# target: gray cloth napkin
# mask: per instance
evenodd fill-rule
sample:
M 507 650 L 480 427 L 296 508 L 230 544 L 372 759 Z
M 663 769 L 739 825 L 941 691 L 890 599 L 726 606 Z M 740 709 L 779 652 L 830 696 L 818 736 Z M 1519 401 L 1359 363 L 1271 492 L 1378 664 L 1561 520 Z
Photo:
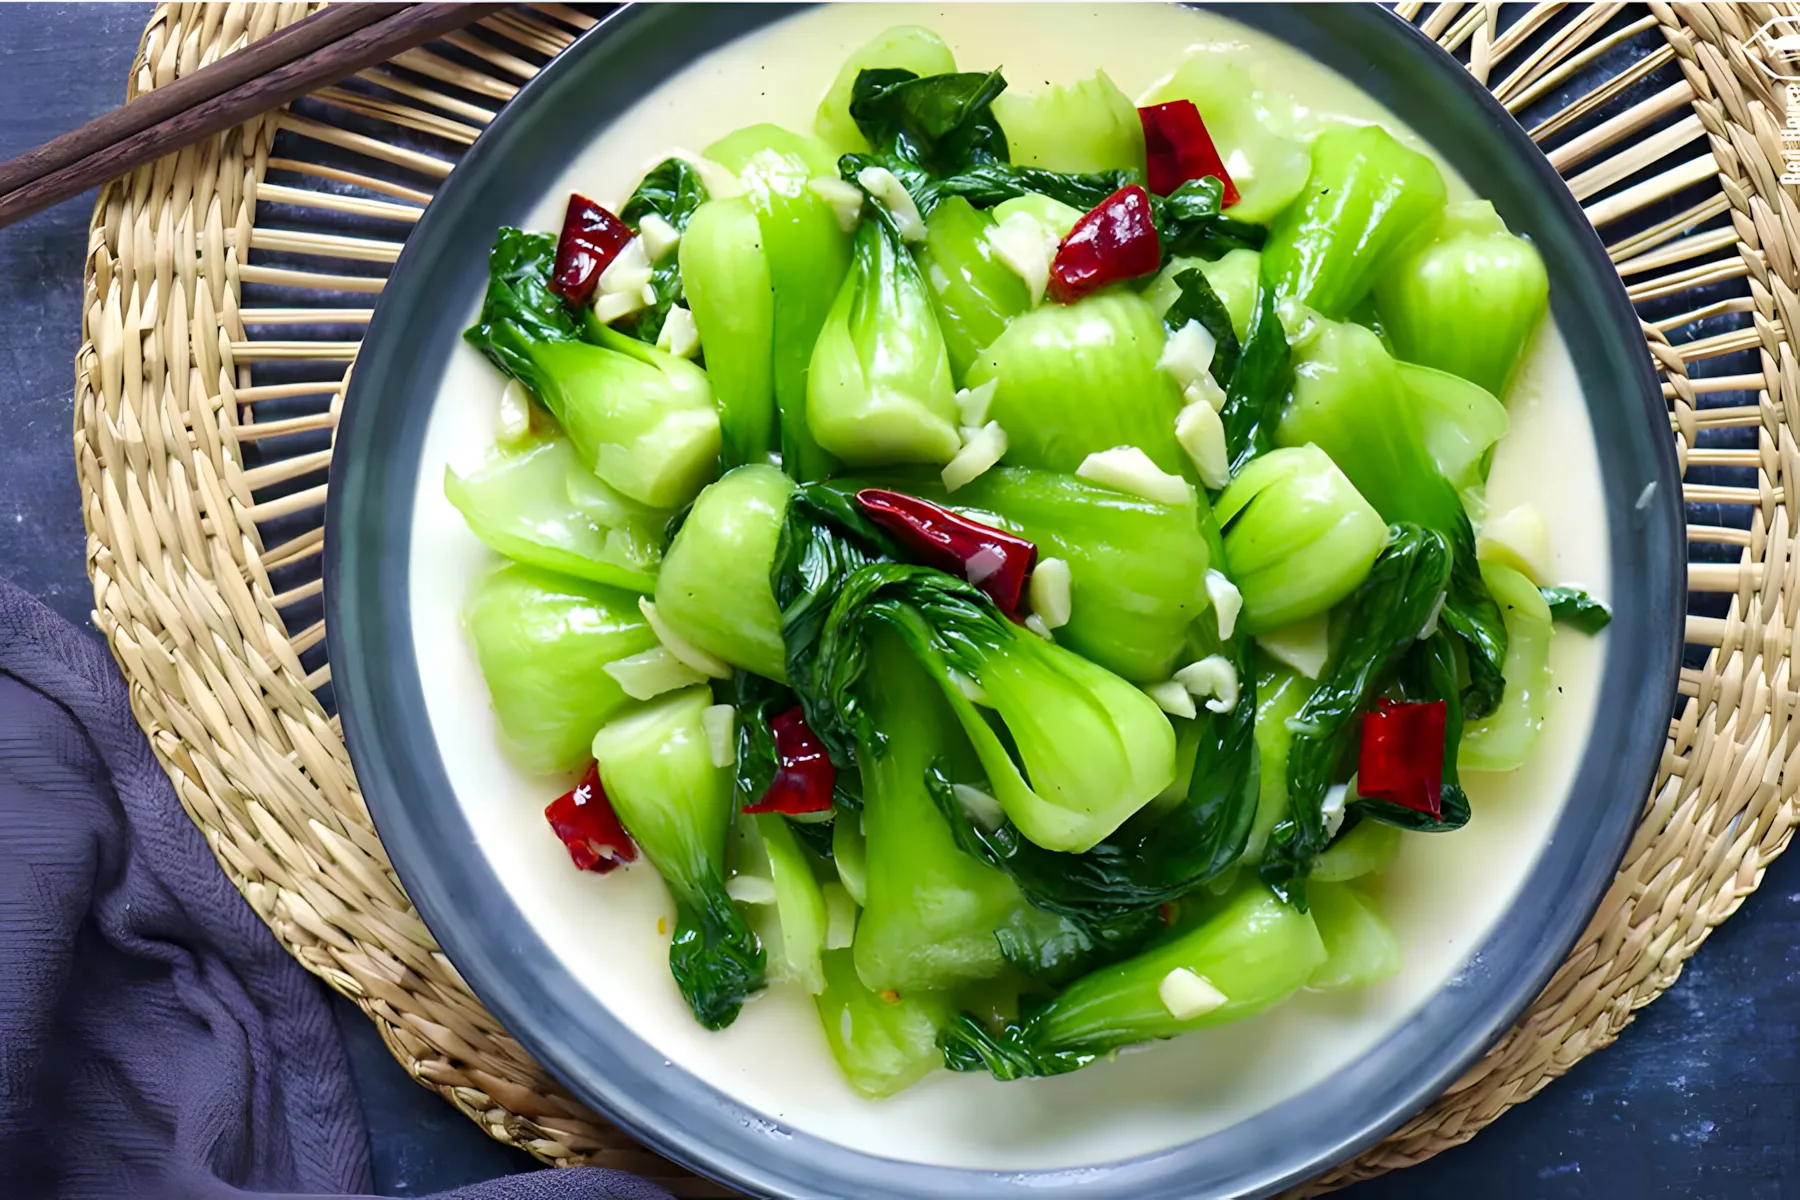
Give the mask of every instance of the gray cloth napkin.
M 23 592 L 0 579 L 0 1195 L 12 1200 L 114 1200 L 124 1197 L 238 1198 L 254 1194 L 351 1194 L 370 1190 L 368 1138 L 322 986 L 289 958 L 222 873 L 135 724 L 119 672 L 104 650 Z M 668 1200 L 665 1190 L 627 1173 L 583 1169 L 526 1173 L 445 1193 L 460 1200 Z

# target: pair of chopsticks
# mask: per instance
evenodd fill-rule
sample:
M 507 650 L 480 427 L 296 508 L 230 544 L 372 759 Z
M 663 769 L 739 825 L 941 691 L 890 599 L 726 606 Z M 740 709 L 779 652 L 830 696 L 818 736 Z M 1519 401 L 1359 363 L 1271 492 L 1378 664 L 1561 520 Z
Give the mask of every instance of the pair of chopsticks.
M 0 164 L 0 228 L 134 168 L 231 127 L 504 8 L 501 4 L 418 3 L 414 4 L 336 3 L 272 34 L 23 155 Z

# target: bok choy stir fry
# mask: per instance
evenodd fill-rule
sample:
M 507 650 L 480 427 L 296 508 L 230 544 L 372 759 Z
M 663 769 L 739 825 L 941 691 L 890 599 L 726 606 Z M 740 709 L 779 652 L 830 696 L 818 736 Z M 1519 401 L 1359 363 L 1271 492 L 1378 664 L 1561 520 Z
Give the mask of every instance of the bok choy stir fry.
M 1026 95 L 997 71 L 962 71 L 930 30 L 903 26 L 853 54 L 822 101 L 811 133 L 759 124 L 656 165 L 616 211 L 574 194 L 560 232 L 498 231 L 483 310 L 466 336 L 505 376 L 497 444 L 485 465 L 444 482 L 472 532 L 507 559 L 468 598 L 467 622 L 509 755 L 531 773 L 585 773 L 545 814 L 577 868 L 602 873 L 644 858 L 674 899 L 669 968 L 697 1021 L 721 1029 L 770 984 L 805 990 L 847 1079 L 868 1096 L 891 1095 L 938 1065 L 1010 1079 L 1067 1073 L 1117 1049 L 1254 1014 L 1303 989 L 1358 988 L 1398 971 L 1401 948 L 1381 913 L 1379 882 L 1402 837 L 1454 832 L 1472 815 L 1459 773 L 1519 768 L 1549 717 L 1553 623 L 1596 633 L 1608 610 L 1551 573 L 1545 518 L 1529 507 L 1489 512 L 1484 485 L 1514 376 L 1548 309 L 1544 262 L 1485 202 L 1451 203 L 1435 162 L 1377 125 L 1334 125 L 1301 139 L 1267 125 L 1224 52 L 1202 47 L 1136 105 L 1104 75 Z

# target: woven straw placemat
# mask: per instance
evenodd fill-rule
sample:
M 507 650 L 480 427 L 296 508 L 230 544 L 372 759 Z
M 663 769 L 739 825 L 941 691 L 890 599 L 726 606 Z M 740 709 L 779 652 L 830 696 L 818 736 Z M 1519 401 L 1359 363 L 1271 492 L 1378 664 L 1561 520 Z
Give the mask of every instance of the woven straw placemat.
M 512 10 L 105 186 L 91 225 L 73 427 L 98 625 L 113 645 L 143 728 L 227 873 L 297 959 L 368 1013 L 400 1063 L 497 1138 L 557 1164 L 588 1162 L 642 1171 L 689 1195 L 718 1190 L 645 1151 L 567 1094 L 473 998 L 407 900 L 365 811 L 333 712 L 319 596 L 326 470 L 343 381 L 387 269 L 433 190 L 518 85 L 595 20 L 591 14 L 550 3 Z M 1514 1029 L 1429 1109 L 1359 1159 L 1314 1183 L 1320 1189 L 1416 1162 L 1464 1140 L 1616 1035 L 1758 883 L 1796 824 L 1791 660 L 1800 608 L 1787 488 L 1800 474 L 1800 368 L 1788 329 L 1799 326 L 1795 189 L 1780 183 L 1785 92 L 1762 66 L 1755 31 L 1793 5 L 1487 5 L 1404 3 L 1397 10 L 1465 61 L 1543 145 L 1604 237 L 1638 307 L 1669 406 L 1689 506 L 1690 600 L 1681 706 L 1639 829 L 1616 880 L 1568 961 Z M 164 85 L 310 11 L 311 4 L 179 4 L 156 9 L 132 70 L 131 95 Z

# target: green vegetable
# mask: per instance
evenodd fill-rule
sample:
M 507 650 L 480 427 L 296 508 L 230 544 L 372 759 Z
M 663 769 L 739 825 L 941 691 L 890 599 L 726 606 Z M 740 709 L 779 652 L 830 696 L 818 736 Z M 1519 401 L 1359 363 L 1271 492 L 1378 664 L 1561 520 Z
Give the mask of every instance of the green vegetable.
M 1471 716 L 1486 715 L 1500 701 L 1507 632 L 1477 569 L 1473 529 L 1454 487 L 1441 473 L 1428 450 L 1411 396 L 1395 365 L 1373 332 L 1354 324 L 1312 319 L 1297 341 L 1293 393 L 1276 435 L 1283 446 L 1316 445 L 1325 451 L 1386 521 L 1421 524 L 1448 537 L 1456 562 L 1451 591 L 1443 611 L 1443 623 L 1463 641 L 1470 679 L 1464 702 Z
M 671 973 L 698 1021 L 708 1029 L 724 1028 L 734 1020 L 744 999 L 764 985 L 765 953 L 723 886 L 725 837 L 734 813 L 731 773 L 713 764 L 701 714 L 713 702 L 709 689 L 697 687 L 677 692 L 615 718 L 599 730 L 591 744 L 603 787 L 622 823 L 665 881 L 675 902 L 677 918 L 670 951 Z
M 1136 107 L 1102 69 L 1089 78 L 1070 85 L 1053 85 L 1033 96 L 1009 90 L 992 100 L 993 111 L 1005 133 L 1011 160 L 1017 164 L 1065 172 L 1084 173 L 1114 170 L 1143 171 L 1145 154 L 1142 126 Z
M 977 211 L 960 197 L 950 197 L 937 205 L 926 220 L 926 241 L 919 251 L 918 266 L 929 292 L 954 378 L 962 380 L 979 354 L 999 336 L 1011 319 L 1031 308 L 1030 297 L 1021 277 L 995 256 L 986 236 L 996 222 L 989 214 Z
M 870 219 L 858 226 L 851 265 L 813 349 L 807 393 L 807 422 L 818 445 L 854 466 L 920 462 L 947 463 L 958 451 L 957 408 L 949 361 L 920 271 L 889 222 Z
M 966 756 L 962 735 L 934 685 L 891 634 L 883 634 L 873 651 L 871 665 L 879 684 L 868 689 L 869 712 L 882 740 L 860 746 L 867 862 L 867 895 L 854 946 L 857 974 L 871 991 L 895 990 L 904 995 L 995 977 L 1006 965 L 995 931 L 1024 914 L 1020 891 L 1002 872 L 962 852 L 927 789 L 926 777 L 934 762 L 959 750 Z
M 939 571 L 885 560 L 892 545 L 839 492 L 802 487 L 792 501 L 775 572 L 777 602 L 783 609 L 789 680 L 802 702 L 809 725 L 841 765 L 853 760 L 855 742 L 874 735 L 861 693 L 870 635 L 878 625 L 894 629 L 940 686 L 988 774 L 989 790 L 1026 836 L 1045 848 L 1077 852 L 1089 849 L 1162 791 L 1174 776 L 1174 735 L 1165 716 L 1144 693 L 1112 673 L 1009 622 L 976 587 Z M 1010 746 L 962 689 L 979 688 Z
M 1306 985 L 1315 990 L 1331 990 L 1366 986 L 1397 974 L 1403 965 L 1403 951 L 1396 936 L 1381 916 L 1374 902 L 1355 888 L 1341 884 L 1316 882 L 1310 891 L 1312 913 L 1326 953 L 1326 960 L 1316 968 Z
M 1183 291 L 1175 277 L 1188 270 L 1199 269 L 1227 311 L 1236 340 L 1241 341 L 1247 337 L 1256 307 L 1260 282 L 1260 254 L 1253 249 L 1233 249 L 1214 261 L 1188 256 L 1179 256 L 1171 259 L 1144 293 L 1145 298 L 1163 315 Z
M 1082 210 L 1073 207 L 1051 196 L 1028 192 L 997 204 L 989 211 L 996 221 L 1004 221 L 1017 212 L 1030 216 L 1058 239 L 1065 238 L 1085 214 Z
M 1282 210 L 1303 190 L 1311 165 L 1306 145 L 1282 136 L 1266 123 L 1265 113 L 1270 102 L 1255 85 L 1245 49 L 1220 44 L 1193 48 L 1171 78 L 1143 99 L 1148 106 L 1186 98 L 1196 105 L 1241 197 L 1230 211 L 1235 218 L 1263 224 Z
M 1196 267 L 1178 273 L 1172 282 L 1177 292 L 1163 313 L 1164 323 L 1171 336 L 1192 322 L 1199 322 L 1214 339 L 1215 350 L 1208 372 L 1221 387 L 1228 387 L 1240 357 L 1241 349 L 1229 310 L 1213 289 L 1206 274 Z
M 813 873 L 808 856 L 795 834 L 795 827 L 781 814 L 767 813 L 740 818 L 752 822 L 768 861 L 775 894 L 774 913 L 779 933 L 766 947 L 771 980 L 797 983 L 810 994 L 818 995 L 825 987 L 821 964 L 826 942 L 827 910 L 824 894 Z
M 1311 880 L 1318 883 L 1338 883 L 1380 873 L 1388 867 L 1397 852 L 1402 832 L 1398 826 L 1367 818 L 1348 826 L 1315 860 Z
M 1296 716 L 1310 693 L 1311 683 L 1267 656 L 1258 657 L 1257 698 L 1254 733 L 1260 763 L 1259 801 L 1244 855 L 1245 862 L 1260 862 L 1270 835 L 1277 823 L 1286 816 L 1289 808 L 1287 773 L 1288 751 L 1294 733 L 1287 721 Z
M 1047 305 L 1018 316 L 967 372 L 966 383 L 971 389 L 992 380 L 998 381 L 988 415 L 1007 431 L 1009 463 L 1073 473 L 1089 454 L 1124 445 L 1140 447 L 1164 472 L 1179 473 L 1187 459 L 1175 438 L 1175 419 L 1184 404 L 1178 384 L 1157 366 L 1166 335 L 1155 312 L 1143 298 L 1126 291 L 1103 291 L 1070 305 Z
M 1555 621 L 1569 623 L 1582 632 L 1590 634 L 1597 633 L 1611 622 L 1610 608 L 1602 602 L 1594 599 L 1581 588 L 1555 586 L 1540 588 L 1540 593 L 1546 602 Z
M 1416 642 L 1450 583 L 1451 553 L 1447 541 L 1437 532 L 1407 524 L 1391 528 L 1388 545 L 1352 598 L 1344 620 L 1344 635 L 1329 671 L 1288 724 L 1293 734 L 1288 750 L 1287 773 L 1289 809 L 1271 833 L 1260 872 L 1263 881 L 1301 908 L 1306 907 L 1306 880 L 1315 859 L 1328 843 L 1321 806 L 1336 767 L 1360 734 L 1360 717 Z
M 870 991 L 858 979 L 850 951 L 834 950 L 823 955 L 825 989 L 815 998 L 825 1037 L 846 1078 L 857 1091 L 874 1099 L 890 1096 L 917 1082 L 943 1061 L 937 1041 L 952 1015 L 945 1000 L 930 993 L 882 996 Z
M 559 296 L 550 290 L 548 284 L 556 253 L 556 236 L 548 233 L 532 233 L 511 227 L 500 227 L 489 257 L 489 282 L 478 322 L 464 332 L 464 339 L 490 359 L 504 373 L 525 382 L 519 370 L 528 366 L 506 345 L 496 345 L 492 337 L 497 326 L 517 327 L 528 340 L 572 340 L 580 337 L 581 325 Z
M 1544 262 L 1533 244 L 1509 233 L 1489 201 L 1471 201 L 1446 208 L 1433 241 L 1410 252 L 1376 279 L 1374 295 L 1383 326 L 1399 358 L 1458 375 L 1503 398 L 1529 341 L 1541 323 L 1548 307 L 1548 281 Z
M 707 196 L 696 170 L 686 160 L 670 157 L 653 168 L 630 197 L 619 215 L 635 232 L 646 215 L 656 214 L 679 232 L 687 230 L 691 219 Z M 657 302 L 638 313 L 621 329 L 642 341 L 655 345 L 670 310 L 684 300 L 683 278 L 678 256 L 667 255 L 653 264 L 651 283 Z
M 1186 642 L 1188 627 L 1204 608 L 1204 580 L 1211 558 L 1193 507 L 1163 505 L 1071 475 L 1031 468 L 997 466 L 950 494 L 933 472 L 895 472 L 833 482 L 849 493 L 868 485 L 915 495 L 1026 538 L 1038 546 L 1039 560 L 1058 558 L 1069 564 L 1071 604 L 1070 621 L 1055 631 L 1056 640 L 1094 662 L 1134 682 L 1149 683 L 1168 679 Z
M 987 73 L 949 73 L 920 77 L 905 69 L 870 69 L 860 72 L 852 88 L 850 114 L 876 154 L 900 169 L 895 172 L 908 184 L 922 172 L 941 176 L 984 163 L 1006 163 L 1009 157 L 1006 138 L 990 107 L 993 100 L 1008 86 L 998 70 Z
M 1243 888 L 1199 924 L 1127 960 L 1085 976 L 1024 1019 L 994 1036 L 968 1016 L 959 1017 L 943 1034 L 946 1065 L 955 1070 L 987 1070 L 1001 1080 L 1059 1074 L 1074 1070 L 1119 1047 L 1226 1023 L 1258 1012 L 1296 992 L 1328 958 L 1312 915 L 1284 904 L 1266 888 L 1253 885 Z M 1174 1015 L 1161 995 L 1165 981 L 1176 970 L 1193 972 L 1223 996 L 1222 1004 L 1184 1019 Z
M 1274 630 L 1333 607 L 1361 585 L 1387 540 L 1388 530 L 1381 516 L 1325 452 L 1315 445 L 1303 444 L 1269 452 L 1245 467 L 1220 496 L 1214 512 L 1224 532 L 1224 549 L 1231 576 L 1243 597 L 1242 622 L 1252 635 Z
M 832 836 L 832 859 L 840 880 L 856 905 L 867 907 L 867 848 L 860 815 L 853 812 L 846 812 L 835 818 L 831 824 Z
M 601 669 L 607 664 L 657 645 L 631 593 L 516 563 L 504 566 L 481 579 L 469 598 L 464 619 L 494 705 L 502 746 L 521 769 L 537 775 L 565 771 L 585 765 L 593 733 L 614 713 L 630 702 L 614 679 Z
M 1380 126 L 1368 125 L 1350 129 L 1330 129 L 1318 135 L 1312 146 L 1310 175 L 1300 197 L 1275 219 L 1263 250 L 1262 275 L 1283 300 L 1294 299 L 1330 318 L 1344 318 L 1387 270 L 1429 234 L 1443 208 L 1446 194 L 1442 177 L 1430 158 L 1406 147 Z
M 720 408 L 724 463 L 729 466 L 762 461 L 775 443 L 775 410 L 772 356 L 776 310 L 769 263 L 763 249 L 761 226 L 750 200 L 735 197 L 708 201 L 694 213 L 678 249 L 680 271 L 705 356 L 706 369 Z
M 1273 291 L 1261 288 L 1239 358 L 1226 389 L 1226 401 L 1219 414 L 1226 434 L 1228 462 L 1234 475 L 1253 459 L 1271 449 L 1292 378 L 1292 358 L 1285 330 L 1277 315 Z
M 937 76 L 956 72 L 953 54 L 936 32 L 918 25 L 899 25 L 884 31 L 851 53 L 819 105 L 814 122 L 814 134 L 836 154 L 868 152 L 871 147 L 849 112 L 854 85 L 862 70 L 897 67 L 917 76 Z
M 768 578 L 793 483 L 776 468 L 765 464 L 739 467 L 703 490 L 687 515 L 667 553 L 655 589 L 657 609 L 675 633 L 705 651 L 734 665 L 778 681 L 786 680 L 780 619 Z
M 1449 373 L 1398 361 L 1395 365 L 1418 419 L 1425 445 L 1441 473 L 1454 485 L 1471 520 L 1478 520 L 1485 512 L 1485 483 L 1494 445 L 1506 434 L 1510 423 L 1505 407 L 1482 387 Z
M 1499 707 L 1486 718 L 1471 723 L 1462 737 L 1462 764 L 1470 770 L 1503 771 L 1515 769 L 1527 760 L 1539 734 L 1548 709 L 1552 684 L 1548 658 L 1552 627 L 1552 611 L 1541 592 L 1524 575 L 1498 563 L 1480 563 L 1481 576 L 1501 608 L 1507 635 L 1504 674 L 1507 686 Z
M 577 460 L 573 447 L 566 438 L 552 438 L 515 451 L 494 451 L 482 466 L 464 476 L 447 467 L 444 481 L 445 495 L 462 514 L 471 531 L 491 548 L 512 558 L 566 574 L 640 592 L 654 589 L 667 513 L 631 501 L 604 484 Z
M 810 178 L 835 174 L 835 159 L 822 144 L 772 125 L 756 125 L 736 132 L 707 148 L 704 155 L 736 172 L 759 222 L 773 296 L 773 337 L 771 360 L 784 469 L 798 480 L 827 475 L 835 464 L 813 440 L 806 423 L 807 372 L 814 346 L 849 264 L 849 240 L 830 204 L 807 186 Z

